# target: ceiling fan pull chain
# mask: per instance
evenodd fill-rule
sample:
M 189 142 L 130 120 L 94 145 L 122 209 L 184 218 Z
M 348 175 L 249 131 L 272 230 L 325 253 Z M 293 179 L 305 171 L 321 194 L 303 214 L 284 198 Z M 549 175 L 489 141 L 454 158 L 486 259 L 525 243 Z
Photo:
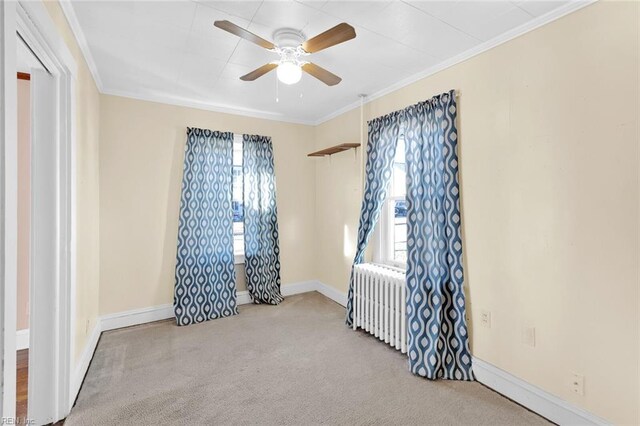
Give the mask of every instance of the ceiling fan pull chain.
M 278 78 L 275 79 L 276 85 L 276 103 L 279 103 L 279 89 Z

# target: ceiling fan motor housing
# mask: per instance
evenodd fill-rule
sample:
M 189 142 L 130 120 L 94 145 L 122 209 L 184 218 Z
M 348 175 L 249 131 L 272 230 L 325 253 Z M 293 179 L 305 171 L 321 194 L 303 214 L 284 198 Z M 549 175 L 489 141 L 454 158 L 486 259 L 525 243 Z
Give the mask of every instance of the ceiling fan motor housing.
M 273 36 L 276 46 L 282 49 L 286 48 L 290 48 L 295 49 L 302 44 L 306 40 L 302 32 L 298 30 L 290 28 L 282 28 L 274 32 Z
M 305 40 L 304 34 L 297 30 L 289 28 L 284 28 L 276 31 L 273 35 L 276 47 L 275 50 L 280 56 L 280 64 L 287 62 L 293 63 L 297 66 L 303 66 L 306 62 L 300 59 L 300 58 L 309 54 L 300 46 Z

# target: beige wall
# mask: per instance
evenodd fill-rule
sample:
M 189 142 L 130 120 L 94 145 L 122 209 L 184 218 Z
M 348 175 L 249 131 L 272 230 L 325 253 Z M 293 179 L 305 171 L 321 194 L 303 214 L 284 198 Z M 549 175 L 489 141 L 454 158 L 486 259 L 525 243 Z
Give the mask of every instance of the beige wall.
M 99 93 L 81 52 L 63 14 L 58 2 L 44 2 L 55 25 L 71 52 L 78 66 L 78 74 L 76 84 L 76 144 L 77 238 L 77 256 L 76 323 L 75 343 L 76 347 L 76 358 L 85 347 L 89 335 L 97 323 L 98 312 L 99 258 L 99 173 L 98 150 L 99 122 Z
M 179 203 L 187 127 L 194 127 L 271 136 L 274 144 L 283 285 L 315 279 L 313 250 L 315 214 L 314 208 L 315 178 L 313 161 L 305 156 L 313 147 L 313 127 L 237 116 L 112 96 L 102 95 L 101 100 L 100 171 L 101 238 L 100 287 L 100 314 L 105 314 L 171 303 L 173 299 L 174 279 Z M 242 270 L 238 268 L 238 275 L 242 278 Z
M 316 160 L 316 210 L 317 250 L 316 275 L 319 281 L 332 286 L 343 292 L 347 292 L 351 267 L 355 254 L 357 239 L 357 229 L 362 197 L 362 162 L 366 152 L 366 140 L 360 148 L 326 158 Z M 342 143 L 361 142 L 360 110 L 353 110 L 315 128 L 316 150 Z
M 31 122 L 30 99 L 30 80 L 17 80 L 17 92 L 18 106 L 17 110 L 18 120 L 18 238 L 17 298 L 17 330 L 24 330 L 29 328 L 29 263 L 30 231 L 30 151 Z
M 599 2 L 466 61 L 367 104 L 365 113 L 368 120 L 452 89 L 459 90 L 459 146 L 467 292 L 472 323 L 478 324 L 481 309 L 492 312 L 492 328 L 472 327 L 472 354 L 595 414 L 618 424 L 638 424 L 638 323 L 638 3 Z M 348 153 L 318 163 L 316 179 L 318 246 L 317 278 L 339 290 L 346 291 L 354 247 L 344 243 L 355 239 L 359 204 L 351 195 L 359 192 L 360 168 Z M 316 127 L 316 148 L 359 139 L 359 111 L 353 111 Z M 569 391 L 570 372 L 585 374 L 585 396 L 578 396 Z M 521 343 L 523 326 L 536 327 L 536 347 L 530 347 Z

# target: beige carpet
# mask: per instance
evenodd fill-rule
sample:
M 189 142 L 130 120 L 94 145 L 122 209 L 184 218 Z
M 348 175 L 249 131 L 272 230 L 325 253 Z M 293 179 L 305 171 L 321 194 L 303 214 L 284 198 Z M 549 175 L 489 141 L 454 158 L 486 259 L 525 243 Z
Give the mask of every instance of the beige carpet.
M 308 293 L 287 298 L 280 306 L 243 305 L 238 316 L 180 328 L 170 320 L 103 333 L 75 407 L 66 421 L 66 425 L 157 424 L 286 424 L 295 425 L 318 424 L 356 424 L 379 425 L 393 424 L 502 425 L 549 424 L 543 419 L 476 382 L 429 381 L 412 375 L 408 372 L 406 357 L 367 334 L 350 330 L 344 324 L 344 308 L 317 293 Z

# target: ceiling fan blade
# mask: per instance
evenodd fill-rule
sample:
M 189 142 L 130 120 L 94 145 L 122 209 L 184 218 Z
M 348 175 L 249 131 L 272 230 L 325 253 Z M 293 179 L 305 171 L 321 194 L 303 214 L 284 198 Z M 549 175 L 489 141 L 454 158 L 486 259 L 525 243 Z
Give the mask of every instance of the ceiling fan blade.
M 273 63 L 268 63 L 239 78 L 244 81 L 253 81 L 262 76 L 266 74 L 272 70 L 278 67 L 278 64 Z
M 333 86 L 341 82 L 341 78 L 321 67 L 312 63 L 307 63 L 302 66 L 303 71 L 311 75 L 329 86 Z
M 302 43 L 302 48 L 309 53 L 315 53 L 330 47 L 352 39 L 356 37 L 355 29 L 347 23 L 342 23 Z
M 275 45 L 272 43 L 229 21 L 225 20 L 215 21 L 213 25 L 239 37 L 256 44 L 266 49 L 274 49 Z

